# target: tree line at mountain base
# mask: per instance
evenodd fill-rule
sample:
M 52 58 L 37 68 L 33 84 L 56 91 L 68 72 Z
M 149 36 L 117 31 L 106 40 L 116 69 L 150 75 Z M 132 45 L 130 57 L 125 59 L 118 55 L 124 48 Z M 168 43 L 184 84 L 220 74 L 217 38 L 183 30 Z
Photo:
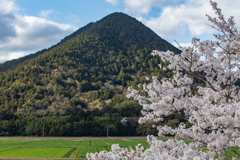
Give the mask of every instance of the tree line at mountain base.
M 150 134 L 156 135 L 157 133 L 156 128 L 152 128 L 152 125 L 157 124 L 150 120 L 147 124 L 139 124 L 138 120 L 141 115 L 140 110 L 143 108 L 135 102 L 124 102 L 119 105 L 115 108 L 107 106 L 103 107 L 101 110 L 97 108 L 90 111 L 79 110 L 71 113 L 72 114 L 68 113 L 63 116 L 30 116 L 12 115 L 4 116 L 5 120 L 1 121 L 0 132 L 1 136 L 42 136 L 44 131 L 44 136 L 107 136 L 107 125 L 109 128 L 108 136 L 142 136 Z M 160 123 L 165 123 L 173 127 L 178 125 L 182 120 L 175 116 L 169 116 L 169 119 Z M 121 123 L 122 117 L 127 117 L 127 123 Z M 0 118 L 3 119 L 3 114 Z

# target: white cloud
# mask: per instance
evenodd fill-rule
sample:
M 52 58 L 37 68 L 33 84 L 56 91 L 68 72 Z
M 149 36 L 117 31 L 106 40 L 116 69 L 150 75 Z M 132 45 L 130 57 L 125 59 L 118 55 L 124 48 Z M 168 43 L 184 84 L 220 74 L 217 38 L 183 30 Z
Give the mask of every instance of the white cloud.
M 182 1 L 180 0 L 124 0 L 125 10 L 128 12 L 133 12 L 143 14 L 147 14 L 152 10 L 150 9 L 154 6 L 155 7 L 162 7 L 160 6 L 167 3 L 171 3 L 171 4 L 175 3 L 179 3 Z
M 191 42 L 188 43 L 179 43 L 177 44 L 176 42 L 173 42 L 172 45 L 174 45 L 176 47 L 180 49 L 179 45 L 182 47 L 188 47 L 193 45 L 191 45 Z M 178 45 L 178 44 L 180 44 Z
M 42 17 L 47 18 L 49 15 L 50 14 L 54 13 L 53 12 L 53 10 L 43 10 L 39 13 L 40 17 Z
M 110 3 L 114 6 L 118 4 L 119 2 L 119 0 L 106 0 L 106 2 Z
M 203 0 L 197 0 L 199 1 L 191 0 L 185 0 L 185 4 L 175 5 L 170 5 L 163 7 L 160 15 L 156 18 L 151 18 L 147 19 L 141 16 L 137 17 L 137 19 L 143 22 L 147 26 L 157 33 L 157 34 L 166 39 L 171 39 L 175 37 L 184 35 L 188 30 L 192 36 L 197 36 L 205 34 L 211 34 L 216 31 L 207 25 L 211 23 L 207 21 L 206 13 L 212 16 L 215 16 L 214 12 L 213 12 L 211 7 L 209 1 Z M 235 17 L 235 20 L 240 19 L 240 11 L 238 7 L 240 5 L 240 1 L 235 1 L 231 0 L 227 1 L 223 0 L 218 0 L 219 6 L 222 10 L 226 18 L 232 15 Z M 237 24 L 240 26 L 240 23 Z
M 19 9 L 13 1 L 9 0 L 0 0 L 0 6 L 5 5 L 9 7 L 0 7 L 0 62 L 14 58 L 18 58 L 21 56 L 35 52 L 51 46 L 55 44 L 61 40 L 61 39 L 75 31 L 77 28 L 67 24 L 60 24 L 43 18 L 18 14 Z M 50 12 L 46 12 L 45 15 L 50 14 Z
M 0 63 L 6 61 L 14 59 L 17 59 L 26 55 L 30 53 L 24 52 L 10 52 L 12 53 L 8 53 L 7 55 L 1 55 L 0 58 Z
M 11 12 L 15 12 L 19 10 L 19 8 L 14 2 L 14 0 L 0 0 L 0 5 L 1 3 L 0 8 L 0 10 L 2 14 L 10 13 Z

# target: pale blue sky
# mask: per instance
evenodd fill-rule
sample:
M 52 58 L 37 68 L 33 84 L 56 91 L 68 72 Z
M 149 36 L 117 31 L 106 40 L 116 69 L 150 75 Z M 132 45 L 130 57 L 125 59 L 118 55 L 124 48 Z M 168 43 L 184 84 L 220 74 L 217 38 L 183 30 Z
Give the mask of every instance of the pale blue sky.
M 206 13 L 214 15 L 208 0 L 124 0 L 0 0 L 0 63 L 9 60 L 29 54 L 51 46 L 55 44 L 65 37 L 73 32 L 77 29 L 82 27 L 90 22 L 94 22 L 114 12 L 123 12 L 137 19 L 150 28 L 160 36 L 170 42 L 174 44 L 174 38 L 182 45 L 185 46 L 189 44 L 192 37 L 196 36 L 202 39 L 212 39 L 211 34 L 215 31 L 205 24 L 209 22 L 207 20 Z M 240 0 L 216 0 L 226 17 L 233 15 L 236 19 L 240 19 L 240 12 L 239 8 L 240 4 Z

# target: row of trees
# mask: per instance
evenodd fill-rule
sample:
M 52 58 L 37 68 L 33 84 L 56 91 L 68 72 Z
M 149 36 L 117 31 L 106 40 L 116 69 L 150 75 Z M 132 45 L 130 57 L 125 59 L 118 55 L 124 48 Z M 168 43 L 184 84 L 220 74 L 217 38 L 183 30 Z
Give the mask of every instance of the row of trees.
M 119 104 L 116 108 L 114 108 L 107 106 L 103 107 L 101 110 L 97 109 L 85 111 L 84 110 L 75 108 L 76 109 L 68 113 L 68 115 L 62 116 L 49 116 L 45 117 L 37 116 L 18 116 L 14 115 L 7 117 L 3 115 L 0 118 L 5 120 L 1 122 L 0 126 L 0 133 L 6 133 L 1 135 L 16 136 L 43 136 L 43 132 L 45 136 L 107 136 L 107 125 L 109 125 L 109 136 L 133 136 L 153 134 L 157 134 L 157 130 L 151 128 L 152 122 L 147 125 L 142 125 L 138 124 L 138 120 L 140 115 L 141 115 L 140 111 L 142 107 L 136 103 L 130 102 L 124 102 Z M 165 122 L 166 124 L 173 123 L 173 121 L 176 126 L 180 121 L 180 119 L 176 117 L 171 117 L 170 120 Z M 121 121 L 124 116 L 127 120 L 126 124 L 121 122 Z

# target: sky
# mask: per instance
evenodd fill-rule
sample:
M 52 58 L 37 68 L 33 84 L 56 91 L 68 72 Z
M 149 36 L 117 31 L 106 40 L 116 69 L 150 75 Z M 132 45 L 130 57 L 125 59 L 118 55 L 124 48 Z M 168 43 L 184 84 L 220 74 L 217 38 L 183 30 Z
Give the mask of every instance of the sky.
M 190 45 L 191 39 L 196 36 L 202 40 L 213 39 L 212 34 L 217 31 L 213 29 L 207 24 L 210 24 L 207 19 L 206 14 L 214 17 L 215 15 L 210 5 L 209 0 L 0 0 L 0 63 L 27 55 L 52 46 L 71 33 L 91 22 L 95 22 L 114 12 L 122 12 L 136 18 L 164 39 L 176 46 L 175 39 L 180 45 L 185 46 Z M 240 25 L 237 20 L 240 20 L 240 0 L 215 0 L 221 9 L 225 17 L 234 16 L 236 21 L 236 25 L 239 29 Z

